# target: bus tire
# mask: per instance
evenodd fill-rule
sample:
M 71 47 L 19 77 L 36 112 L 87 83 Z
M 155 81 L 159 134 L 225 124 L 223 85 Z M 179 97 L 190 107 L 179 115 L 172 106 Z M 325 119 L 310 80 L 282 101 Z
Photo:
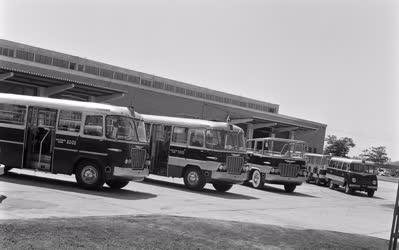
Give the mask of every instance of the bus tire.
M 369 197 L 373 197 L 375 192 L 374 190 L 368 190 L 367 193 L 368 198 Z
M 106 184 L 112 189 L 120 189 L 128 185 L 129 184 L 129 180 L 110 180 L 106 181 Z
M 353 194 L 353 189 L 349 187 L 349 185 L 350 184 L 346 183 L 345 188 L 345 193 L 348 194 Z
M 232 184 L 218 183 L 213 183 L 212 185 L 214 186 L 215 190 L 217 190 L 219 192 L 225 192 L 231 189 L 233 185 Z
M 103 185 L 105 182 L 102 169 L 101 169 L 99 165 L 94 162 L 90 161 L 83 161 L 78 164 L 78 165 L 76 169 L 75 176 L 76 179 L 78 184 L 83 188 L 88 189 L 100 189 Z
M 200 191 L 205 185 L 206 184 L 204 175 L 203 175 L 201 170 L 197 167 L 189 166 L 186 170 L 184 174 L 184 182 L 186 187 L 192 190 Z
M 252 187 L 257 188 L 255 189 L 260 189 L 264 187 L 265 180 L 265 176 L 258 170 L 254 170 L 252 173 L 251 178 Z
M 296 190 L 296 185 L 294 184 L 285 184 L 284 186 L 285 192 L 290 193 L 294 192 L 295 188 Z

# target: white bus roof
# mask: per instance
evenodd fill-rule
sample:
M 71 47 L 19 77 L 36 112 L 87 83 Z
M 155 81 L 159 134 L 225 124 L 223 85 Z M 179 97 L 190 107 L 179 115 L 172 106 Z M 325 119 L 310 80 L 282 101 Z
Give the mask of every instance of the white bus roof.
M 233 131 L 238 132 L 242 132 L 243 130 L 239 127 L 235 125 L 230 124 L 226 122 L 219 122 L 197 119 L 185 118 L 165 116 L 159 116 L 153 115 L 141 114 L 142 118 L 147 122 L 161 124 L 190 127 L 201 128 L 217 129 L 224 130 L 230 130 L 230 126 L 234 127 L 233 128 Z
M 83 111 L 92 111 L 103 112 L 117 115 L 132 116 L 132 113 L 129 108 L 107 104 L 69 100 L 52 98 L 23 95 L 10 94 L 4 93 L 0 93 L 0 103 L 4 103 L 8 104 L 37 106 L 42 107 L 49 108 L 70 110 Z M 133 116 L 140 119 L 141 117 L 136 111 Z
M 306 153 L 303 155 L 308 156 L 323 157 L 332 157 L 329 155 L 320 154 L 312 153 Z
M 306 143 L 305 141 L 289 139 L 273 137 L 265 137 L 263 138 L 258 138 L 248 139 L 248 141 L 255 140 L 261 140 L 259 141 L 265 140 L 263 141 L 270 140 L 284 142 L 289 142 L 302 143 Z
M 335 160 L 348 163 L 357 163 L 362 164 L 375 165 L 375 163 L 371 161 L 364 161 L 359 159 L 355 159 L 340 157 L 332 157 L 331 160 Z

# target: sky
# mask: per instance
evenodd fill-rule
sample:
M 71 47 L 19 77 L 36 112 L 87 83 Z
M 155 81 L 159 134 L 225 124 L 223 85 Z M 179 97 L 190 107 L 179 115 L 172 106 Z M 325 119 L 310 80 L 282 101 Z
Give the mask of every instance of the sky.
M 67 0 L 3 0 L 0 4 L 0 38 L 53 50 L 213 89 L 281 105 L 279 113 L 328 124 L 327 134 L 353 138 L 356 146 L 349 155 L 357 155 L 370 146 L 386 146 L 391 160 L 399 160 L 399 102 L 398 63 L 399 3 L 394 0 L 187 0 L 157 1 L 153 0 L 133 1 Z

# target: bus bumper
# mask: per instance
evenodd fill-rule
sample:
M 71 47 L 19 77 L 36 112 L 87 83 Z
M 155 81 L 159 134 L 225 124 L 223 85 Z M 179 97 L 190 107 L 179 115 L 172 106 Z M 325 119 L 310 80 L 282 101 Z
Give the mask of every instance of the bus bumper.
M 283 177 L 279 175 L 269 174 L 267 174 L 265 178 L 265 180 L 267 183 L 274 184 L 291 184 L 300 185 L 305 181 L 307 177 Z
M 375 192 L 378 188 L 377 186 L 367 185 L 351 184 L 349 184 L 349 187 L 355 190 L 365 191 L 370 190 L 375 190 Z
M 149 169 L 147 168 L 145 168 L 141 170 L 137 170 L 129 168 L 125 168 L 115 167 L 114 168 L 113 176 L 115 177 L 127 179 L 134 181 L 142 181 L 146 177 L 149 175 Z
M 5 165 L 1 164 L 0 165 L 0 175 L 4 175 L 5 171 Z
M 243 173 L 239 175 L 236 175 L 230 174 L 226 172 L 212 171 L 211 175 L 210 182 L 215 181 L 225 182 L 227 183 L 240 184 L 247 180 L 248 178 L 248 172 Z

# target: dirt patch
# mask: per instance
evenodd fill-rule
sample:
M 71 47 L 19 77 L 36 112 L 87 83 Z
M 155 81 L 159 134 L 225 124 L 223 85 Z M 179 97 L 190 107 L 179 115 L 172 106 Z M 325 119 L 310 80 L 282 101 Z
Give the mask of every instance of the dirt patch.
M 328 231 L 291 229 L 275 226 L 184 217 L 164 216 L 117 216 L 111 217 L 57 218 L 53 219 L 17 220 L 0 221 L 0 249 L 7 249 L 128 249 L 259 249 L 387 249 L 388 241 L 372 237 Z

